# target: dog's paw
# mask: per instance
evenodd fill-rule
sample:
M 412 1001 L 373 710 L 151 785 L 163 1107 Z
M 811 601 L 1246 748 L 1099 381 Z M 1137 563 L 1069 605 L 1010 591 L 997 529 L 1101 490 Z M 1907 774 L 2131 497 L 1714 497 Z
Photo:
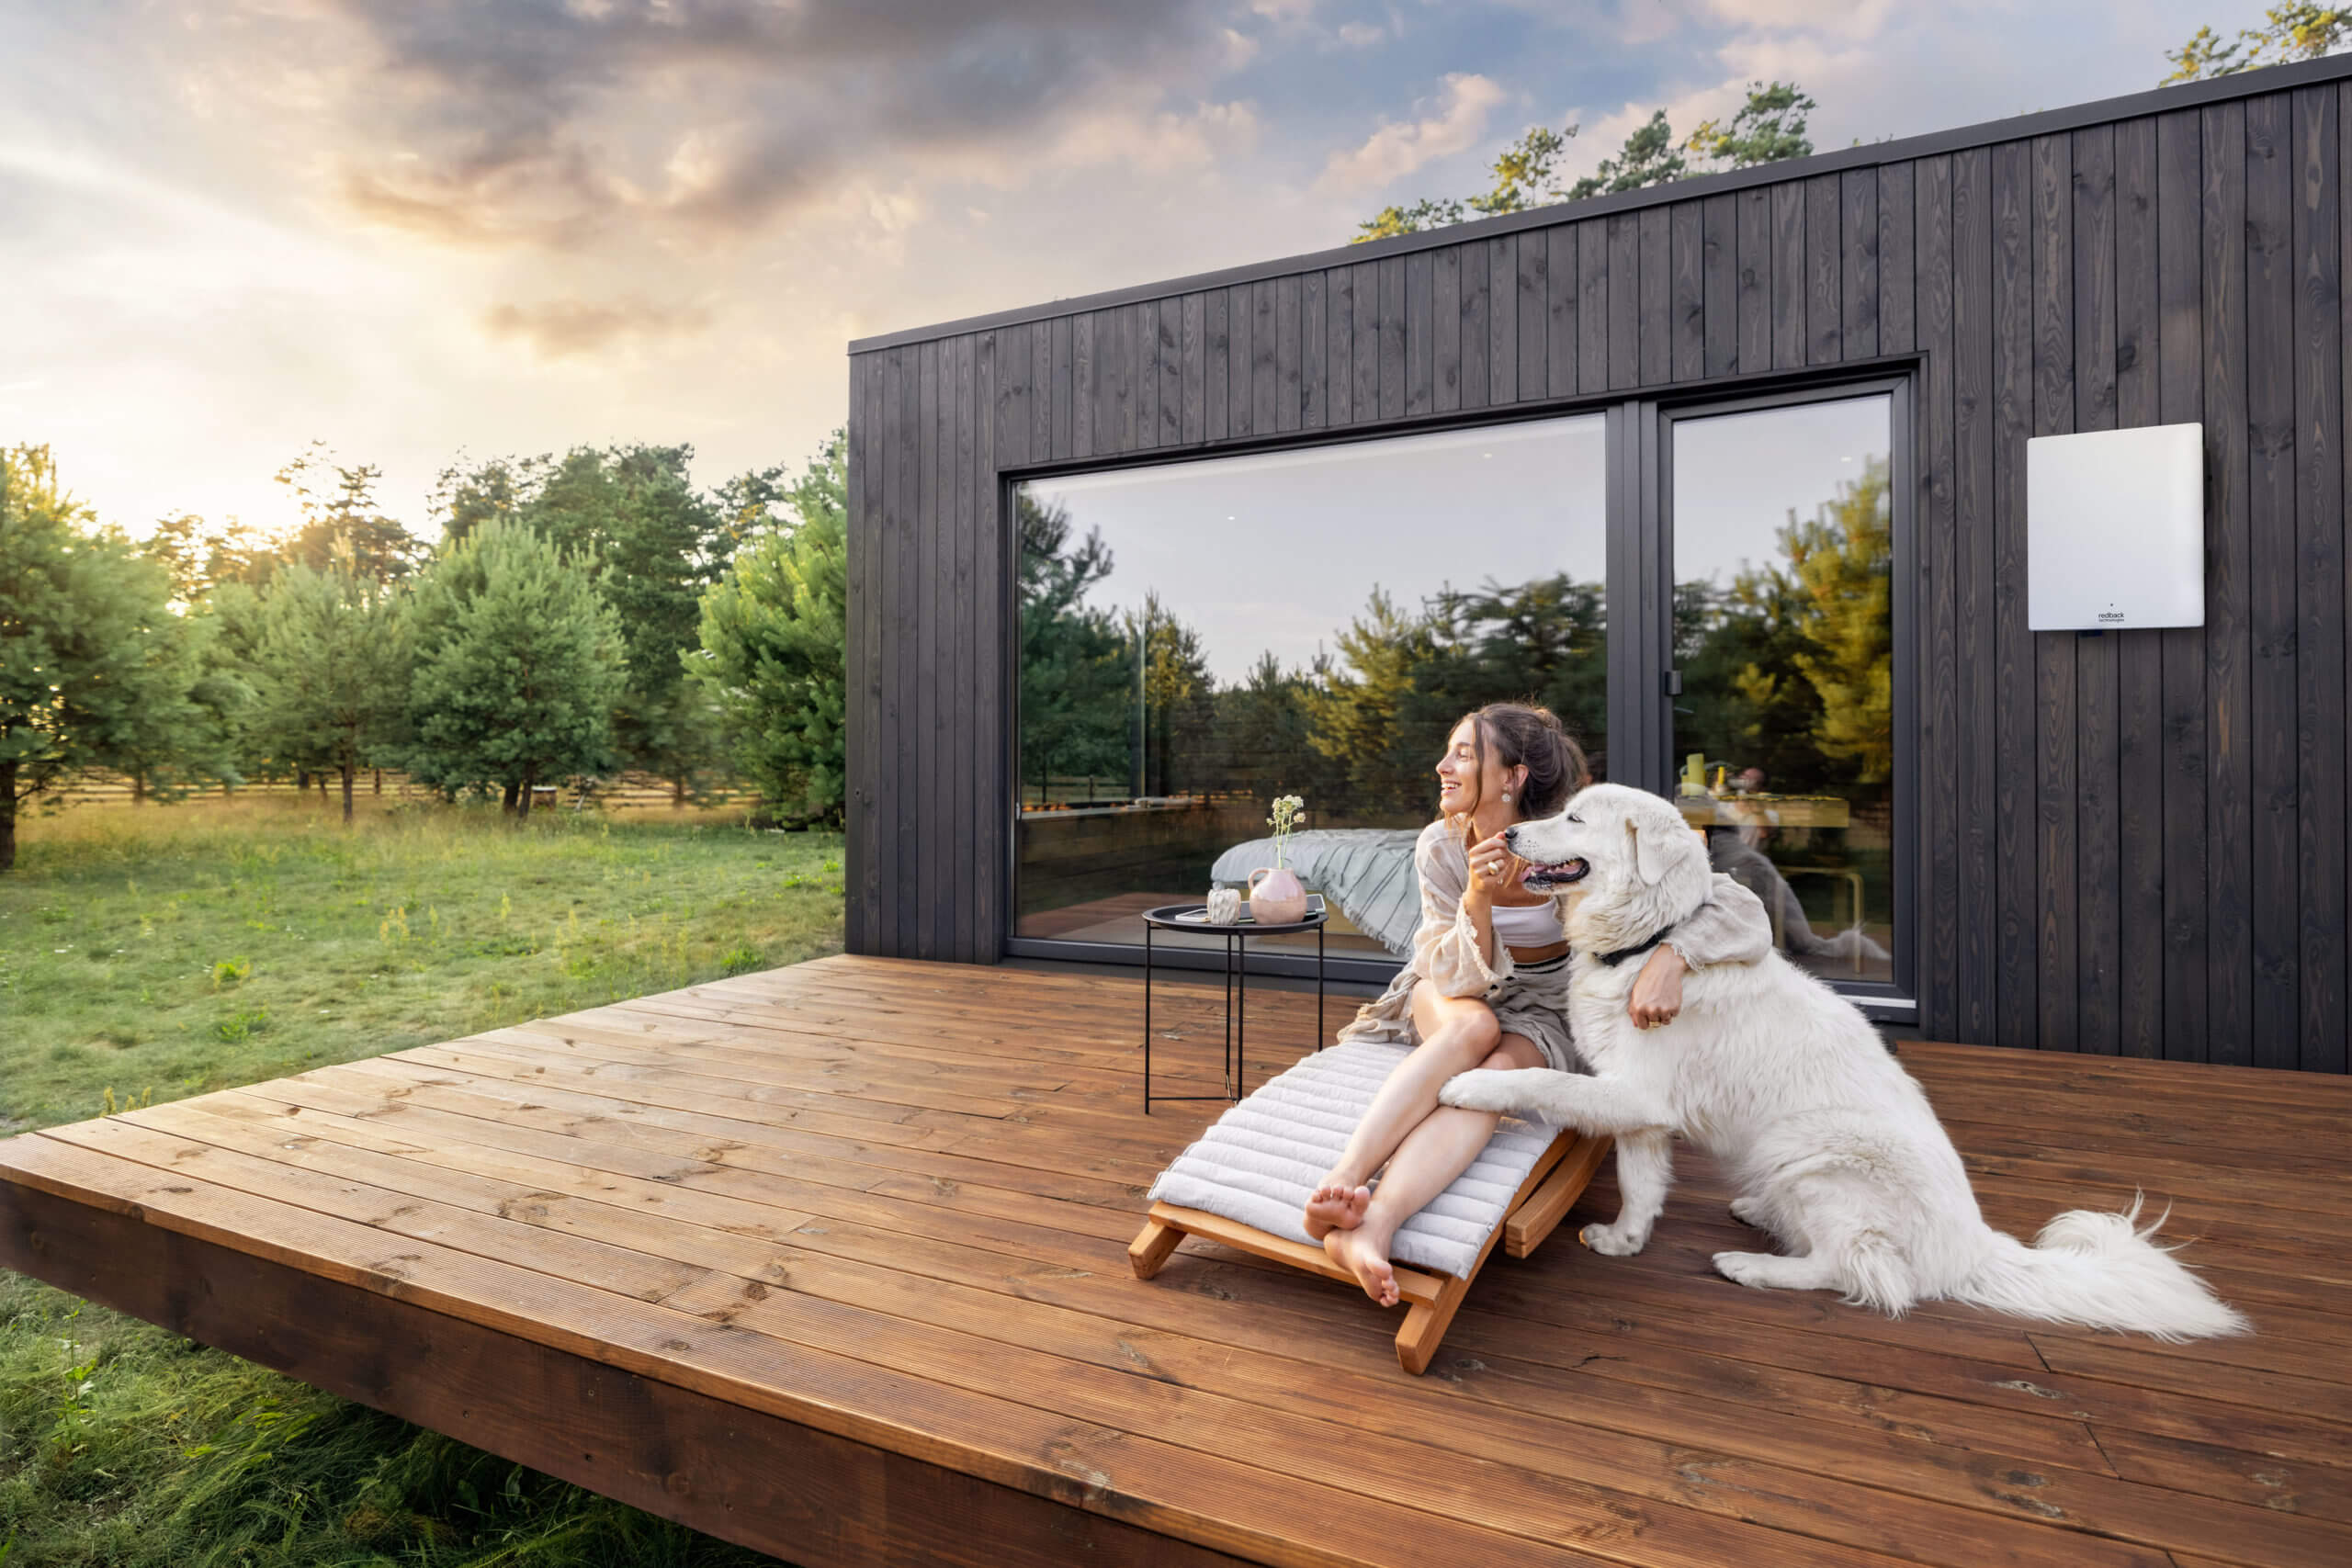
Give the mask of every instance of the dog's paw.
M 1733 1200 L 1729 1205 L 1729 1213 L 1736 1221 L 1751 1227 L 1770 1229 L 1763 1204 L 1756 1198 L 1744 1196 Z
M 1608 1256 L 1627 1257 L 1639 1253 L 1646 1244 L 1646 1232 L 1636 1233 L 1625 1231 L 1615 1225 L 1590 1224 L 1585 1227 L 1580 1234 L 1580 1239 L 1587 1247 Z
M 1475 1069 L 1456 1075 L 1440 1087 L 1439 1102 L 1451 1107 L 1497 1112 L 1515 1111 L 1521 1099 L 1511 1080 L 1519 1077 L 1517 1071 L 1503 1069 Z
M 1725 1251 L 1713 1255 L 1712 1261 L 1716 1271 L 1732 1281 L 1752 1288 L 1772 1288 L 1767 1275 L 1770 1268 L 1777 1259 L 1771 1255 Z

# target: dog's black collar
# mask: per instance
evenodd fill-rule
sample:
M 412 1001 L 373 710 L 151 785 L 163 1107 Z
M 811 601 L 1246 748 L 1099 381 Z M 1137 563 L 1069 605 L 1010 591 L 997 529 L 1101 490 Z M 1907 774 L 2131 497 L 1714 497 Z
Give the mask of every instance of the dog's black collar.
M 1608 953 L 1597 954 L 1597 961 L 1606 966 L 1613 967 L 1628 960 L 1646 953 L 1667 940 L 1676 928 L 1669 925 L 1641 943 Z

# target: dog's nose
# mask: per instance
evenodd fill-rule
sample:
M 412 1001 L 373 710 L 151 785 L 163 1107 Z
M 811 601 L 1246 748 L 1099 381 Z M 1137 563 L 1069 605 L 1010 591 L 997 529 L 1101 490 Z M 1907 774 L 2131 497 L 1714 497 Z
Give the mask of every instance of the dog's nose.
M 1506 829 L 1501 836 L 1506 847 L 1515 849 L 1517 828 L 1513 826 Z

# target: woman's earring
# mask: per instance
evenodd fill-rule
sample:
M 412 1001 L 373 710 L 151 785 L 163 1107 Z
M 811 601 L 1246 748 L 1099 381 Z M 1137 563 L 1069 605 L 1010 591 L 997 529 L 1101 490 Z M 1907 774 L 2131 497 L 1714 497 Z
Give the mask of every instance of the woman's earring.
M 1511 794 L 1508 789 L 1501 793 L 1501 799 L 1506 802 L 1510 801 L 1512 798 Z

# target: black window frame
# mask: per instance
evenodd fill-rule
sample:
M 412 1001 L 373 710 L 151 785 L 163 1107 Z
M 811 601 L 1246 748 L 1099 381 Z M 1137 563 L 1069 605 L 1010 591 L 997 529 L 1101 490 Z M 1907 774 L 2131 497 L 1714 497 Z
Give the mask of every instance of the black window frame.
M 1615 394 L 1556 400 L 1319 433 L 1291 432 L 1204 448 L 1160 449 L 1005 467 L 998 471 L 999 516 L 1014 517 L 1017 487 L 1038 480 L 1356 444 L 1471 428 L 1491 428 L 1598 413 L 1605 417 L 1608 747 L 1611 779 L 1665 794 L 1671 786 L 1671 716 L 1666 677 L 1671 668 L 1671 443 L 1673 424 L 1682 420 L 1883 395 L 1890 396 L 1890 496 L 1894 547 L 1894 941 L 1893 982 L 1827 980 L 1878 1021 L 1900 1024 L 1917 1020 L 1918 788 L 1917 410 L 1920 357 L 1913 354 L 1810 371 L 1735 378 L 1645 395 Z M 999 780 L 1007 809 L 1001 917 L 1005 957 L 1132 965 L 1140 962 L 1140 945 L 1018 936 L 1019 791 Z M 1019 543 L 1008 534 L 998 564 L 1003 633 L 1003 754 L 1019 767 Z M 1382 985 L 1398 971 L 1400 960 L 1332 955 L 1326 969 L 1331 979 Z M 1252 951 L 1247 960 L 1250 974 L 1312 978 L 1314 956 Z M 1159 948 L 1154 961 L 1170 968 L 1221 970 L 1221 952 Z

